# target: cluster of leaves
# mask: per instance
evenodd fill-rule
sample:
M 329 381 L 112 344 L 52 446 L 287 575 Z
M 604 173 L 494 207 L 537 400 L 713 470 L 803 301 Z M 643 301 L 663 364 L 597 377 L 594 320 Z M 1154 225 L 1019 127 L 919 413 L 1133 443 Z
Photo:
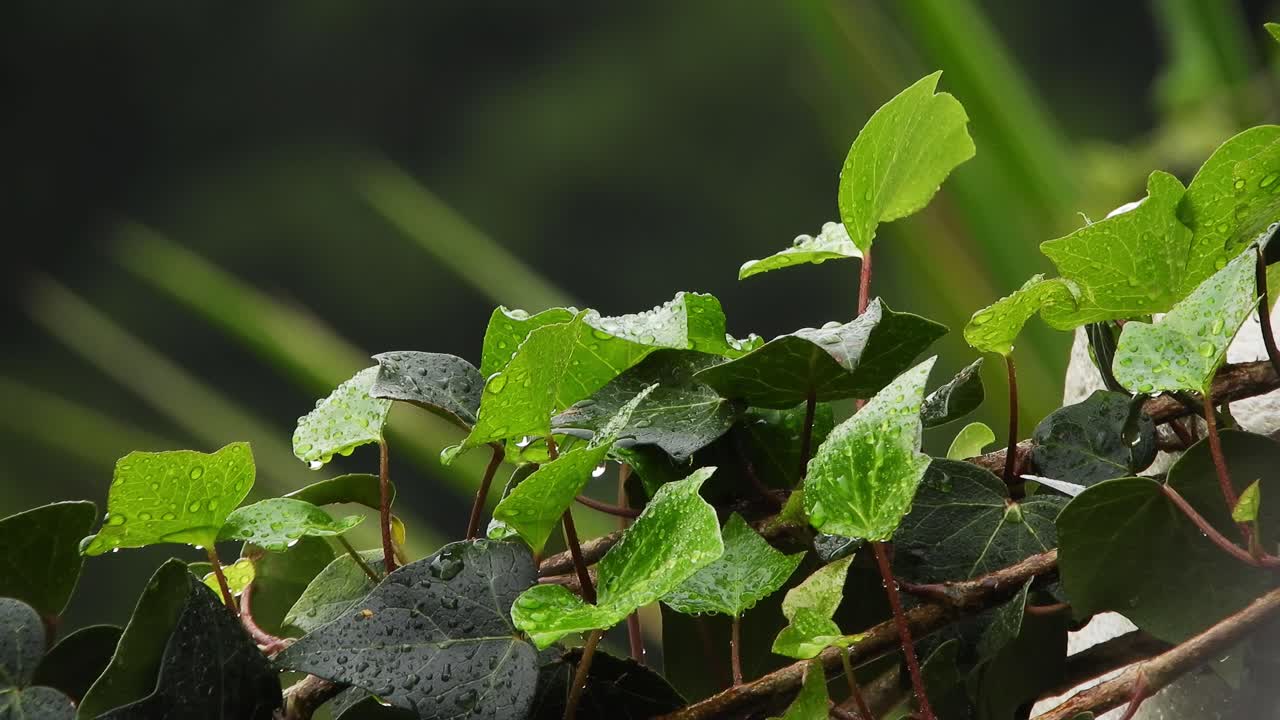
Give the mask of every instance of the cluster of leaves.
M 243 442 L 213 452 L 130 453 L 116 465 L 100 530 L 88 537 L 97 510 L 87 502 L 57 503 L 0 520 L 0 620 L 9 629 L 0 648 L 0 717 L 303 717 L 313 709 L 282 693 L 280 672 L 308 673 L 331 683 L 331 716 L 453 718 L 651 717 L 720 691 L 727 661 L 748 675 L 859 645 L 865 629 L 889 616 L 879 576 L 862 545 L 892 543 L 896 578 L 921 586 L 970 579 L 1059 548 L 1061 576 L 1028 580 L 1009 601 L 921 641 L 923 690 L 945 718 L 1010 719 L 1062 678 L 1068 625 L 1102 611 L 1117 610 L 1163 641 L 1180 642 L 1275 586 L 1275 575 L 1226 557 L 1171 500 L 1171 488 L 1224 535 L 1245 524 L 1260 557 L 1280 547 L 1280 510 L 1262 501 L 1280 447 L 1267 438 L 1231 430 L 1219 438 L 1235 475 L 1258 479 L 1232 507 L 1223 503 L 1209 443 L 1192 446 L 1165 478 L 1136 477 L 1156 456 L 1156 426 L 1141 407 L 1150 392 L 1193 391 L 1206 396 L 1232 338 L 1256 306 L 1255 243 L 1280 216 L 1280 129 L 1268 125 L 1227 140 L 1186 187 L 1170 174 L 1154 173 L 1143 204 L 1044 245 L 1063 277 L 1039 279 L 972 317 L 964 336 L 977 350 L 1008 355 L 1021 324 L 1038 311 L 1055 328 L 1127 320 L 1103 370 L 1118 386 L 1046 417 L 1033 436 L 1033 483 L 965 462 L 996 438 L 980 423 L 959 430 L 945 459 L 921 452 L 922 430 L 959 420 L 984 401 L 979 359 L 928 393 L 935 358 L 917 360 L 948 329 L 872 298 L 858 317 L 765 340 L 730 336 L 721 304 L 712 295 L 683 292 L 649 311 L 613 317 L 569 307 L 530 313 L 499 307 L 488 322 L 478 368 L 460 357 L 424 352 L 383 353 L 298 420 L 292 448 L 313 470 L 366 444 L 382 448 L 380 474 L 335 476 L 285 496 L 240 506 L 254 486 L 253 454 Z M 870 118 L 845 160 L 838 195 L 840 220 L 741 270 L 742 278 L 800 264 L 869 256 L 878 225 L 921 210 L 951 171 L 974 154 L 964 111 L 931 74 L 908 88 Z M 483 445 L 495 453 L 484 488 L 502 459 L 515 467 L 484 538 L 457 541 L 420 560 L 406 559 L 385 462 L 384 427 L 394 401 L 415 405 L 455 423 L 463 433 L 441 462 Z M 165 542 L 204 548 L 208 562 L 166 562 L 147 585 L 126 628 L 85 627 L 47 648 L 86 556 Z M 628 469 L 618 512 L 635 516 L 588 573 L 569 520 L 572 506 L 611 462 Z M 597 635 L 656 602 L 662 606 L 666 671 L 594 650 Z M 822 664 L 814 664 L 797 694 L 774 703 L 787 719 L 826 718 L 830 701 Z M 334 517 L 325 507 L 340 504 L 376 509 L 383 547 L 359 552 L 343 536 L 365 516 Z M 850 687 L 885 676 L 898 687 L 898 660 L 848 667 Z M 576 573 L 546 572 L 558 524 L 574 556 Z M 240 559 L 224 567 L 214 545 L 241 541 Z M 1071 613 L 1028 613 L 1028 605 L 1068 602 Z M 896 712 L 930 711 L 919 696 L 898 699 Z M 731 628 L 732 650 L 706 655 Z M 1200 591 L 1168 598 L 1193 583 Z

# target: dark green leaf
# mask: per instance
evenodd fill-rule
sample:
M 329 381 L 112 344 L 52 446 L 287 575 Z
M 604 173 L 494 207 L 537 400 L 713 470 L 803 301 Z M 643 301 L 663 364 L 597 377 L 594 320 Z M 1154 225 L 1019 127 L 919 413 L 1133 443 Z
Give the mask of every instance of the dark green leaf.
M 453 355 L 423 352 L 390 352 L 372 356 L 381 366 L 369 393 L 374 397 L 413 403 L 468 430 L 474 424 L 485 379 L 476 368 L 465 360 Z
M 46 633 L 40 616 L 32 607 L 18 600 L 10 598 L 0 598 L 0 626 L 5 630 L 0 635 L 0 703 L 4 702 L 5 695 L 21 691 L 29 685 L 44 653 L 46 642 Z
M 916 356 L 946 332 L 945 327 L 919 316 L 891 311 L 877 297 L 862 315 L 850 323 L 825 326 L 821 329 L 805 329 L 779 337 L 737 359 L 700 371 L 695 378 L 713 387 L 724 397 L 741 400 L 755 407 L 787 409 L 805 401 L 812 394 L 820 401 L 872 396 L 910 365 Z
M 684 462 L 695 452 L 719 438 L 732 426 L 736 415 L 734 406 L 708 386 L 692 378 L 696 372 L 722 362 L 718 356 L 691 351 L 662 350 L 654 353 L 607 384 L 589 398 L 579 401 L 551 420 L 554 431 L 588 437 L 597 432 L 629 401 L 647 388 L 658 385 L 618 434 L 637 445 L 656 445 L 678 462 Z
M 380 509 L 380 481 L 377 475 L 369 474 L 346 474 L 317 482 L 283 496 L 319 506 L 334 504 L 355 503 L 374 509 Z M 393 483 L 389 486 L 391 502 L 395 499 L 396 488 Z
M 746 261 L 740 268 L 738 279 L 742 280 L 754 275 L 777 269 L 806 263 L 819 264 L 831 259 L 862 258 L 862 252 L 855 246 L 843 224 L 838 222 L 828 222 L 823 224 L 821 231 L 818 236 L 800 235 L 794 239 L 792 246 L 763 259 Z
M 317 402 L 315 410 L 300 418 L 292 439 L 294 455 L 314 469 L 318 469 L 331 460 L 333 455 L 350 455 L 357 446 L 382 441 L 382 432 L 392 401 L 371 396 L 370 392 L 378 376 L 379 366 L 362 370 L 340 385 L 327 397 Z
M 78 550 L 79 542 L 92 528 L 96 514 L 96 506 L 90 502 L 59 502 L 19 513 L 0 520 L 0 596 L 16 598 L 31 605 L 46 616 L 53 617 L 62 613 L 75 588 L 84 561 Z
M 23 720 L 27 718 L 42 720 L 70 720 L 75 717 L 75 710 L 70 699 L 63 693 L 55 689 L 43 686 L 35 686 L 26 689 L 0 693 L 0 720 Z
M 102 530 L 81 542 L 83 554 L 96 555 L 115 549 L 138 547 L 159 543 L 182 543 L 207 547 L 213 545 L 227 516 L 247 495 L 255 480 L 254 462 L 248 443 L 229 444 L 211 455 L 193 451 L 134 452 L 117 461 L 108 499 L 108 510 Z
M 93 625 L 75 631 L 60 640 L 48 653 L 39 666 L 33 680 L 34 684 L 52 687 L 66 694 L 74 701 L 81 699 L 109 664 L 122 634 L 122 629 L 113 625 Z
M 933 357 L 900 376 L 869 401 L 860 411 L 834 429 L 810 460 L 804 483 L 805 508 L 812 525 L 822 532 L 871 540 L 888 541 L 911 506 L 912 499 L 929 463 L 929 457 L 919 451 L 922 431 L 920 412 L 926 380 L 934 362 Z
M 920 414 L 925 428 L 935 427 L 958 419 L 977 409 L 985 399 L 985 392 L 980 373 L 983 360 L 979 358 L 962 370 L 944 385 L 936 389 L 926 397 Z
M 801 451 L 806 409 L 801 405 L 787 410 L 775 410 L 752 408 L 745 413 L 741 422 L 741 454 L 748 458 L 754 471 L 763 484 L 769 487 L 781 489 L 795 488 L 800 484 L 802 465 Z M 810 447 L 816 448 L 822 444 L 835 426 L 833 409 L 828 403 L 818 403 L 815 410 Z
M 376 584 L 348 553 L 338 557 L 314 578 L 285 617 L 284 624 L 306 634 L 339 617 L 373 590 Z M 359 553 L 368 566 L 380 575 L 385 573 L 382 550 L 372 550 Z
M 1031 586 L 1033 581 L 1029 579 L 1012 599 L 995 609 L 980 639 L 977 650 L 979 659 L 984 660 L 992 658 L 1006 646 L 1017 638 L 1020 633 Z
M 509 619 L 510 606 L 519 593 L 536 583 L 536 569 L 528 549 L 512 544 L 483 540 L 449 544 L 432 556 L 397 569 L 351 610 L 296 642 L 277 658 L 281 667 L 315 674 L 365 689 L 385 701 L 428 718 L 459 716 L 497 720 L 524 717 L 532 704 L 537 678 L 537 657 L 533 647 L 517 637 Z
M 1028 706 L 1062 679 L 1067 655 L 1067 634 L 1069 618 L 1064 612 L 1046 616 L 1025 616 L 1016 638 L 1001 649 L 996 656 L 980 668 L 978 676 L 970 681 L 975 689 L 975 700 L 978 720 L 1013 720 L 1024 716 L 1019 714 L 1020 709 Z
M 720 613 L 732 616 L 738 616 L 781 587 L 796 569 L 804 557 L 804 552 L 788 555 L 774 549 L 735 512 L 726 522 L 722 531 L 724 551 L 719 559 L 698 571 L 672 592 L 663 598 L 663 602 L 677 611 L 689 614 Z
M 931 706 L 937 716 L 949 720 L 966 720 L 971 717 L 973 711 L 965 690 L 964 680 L 958 664 L 960 641 L 956 639 L 950 639 L 939 645 L 924 661 L 921 667 L 921 674 Z
M 489 321 L 483 341 L 480 371 L 483 378 L 487 378 L 497 372 L 503 370 L 510 361 L 519 347 L 528 337 L 531 332 L 543 326 L 569 322 L 577 314 L 578 310 L 571 308 L 553 308 L 531 315 L 521 309 L 511 310 L 500 306 L 493 313 Z
M 820 662 L 812 661 L 806 669 L 803 683 L 799 692 L 782 716 L 773 720 L 826 720 L 828 716 L 828 696 L 826 686 L 825 672 Z
M 1103 480 L 1132 475 L 1145 468 L 1154 460 L 1156 451 L 1154 423 L 1128 395 L 1098 390 L 1082 402 L 1056 410 L 1040 422 L 1033 435 L 1032 463 L 1044 476 L 1088 487 Z
M 297 633 L 283 626 L 285 616 L 314 578 L 334 560 L 334 552 L 329 542 L 322 538 L 305 537 L 282 553 L 268 552 L 246 543 L 242 553 L 253 560 L 255 567 L 253 598 L 253 611 L 255 620 L 266 632 L 281 636 Z
M 1053 549 L 1057 543 L 1054 522 L 1068 500 L 1056 496 L 1034 495 L 1015 502 L 1010 499 L 1003 482 L 985 469 L 965 462 L 935 459 L 930 465 L 909 513 L 894 537 L 896 573 L 908 580 L 927 583 L 968 579 L 1012 565 L 1034 554 Z
M 364 520 L 362 516 L 354 515 L 336 520 L 321 508 L 303 501 L 289 498 L 271 498 L 235 510 L 230 514 L 218 535 L 218 541 L 238 540 L 248 542 L 268 550 L 281 552 L 304 536 L 313 537 L 335 536 L 346 532 Z
M 684 699 L 659 673 L 628 658 L 619 658 L 598 650 L 593 658 L 586 686 L 579 702 L 576 717 L 582 720 L 644 720 L 676 710 L 686 704 Z M 529 716 L 533 720 L 561 720 L 564 715 L 567 690 L 581 656 L 581 649 L 575 649 L 543 666 L 540 672 L 537 699 Z

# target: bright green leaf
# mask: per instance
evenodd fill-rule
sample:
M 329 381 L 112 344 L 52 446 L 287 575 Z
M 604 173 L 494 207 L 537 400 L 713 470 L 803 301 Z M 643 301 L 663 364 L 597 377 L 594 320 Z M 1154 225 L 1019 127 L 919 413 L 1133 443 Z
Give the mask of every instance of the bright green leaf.
M 1200 285 L 1156 324 L 1132 321 L 1125 324 L 1117 347 L 1113 368 L 1116 381 L 1133 392 L 1146 393 L 1185 390 L 1203 391 L 1225 358 L 1230 341 L 1258 304 L 1255 286 L 1255 259 L 1252 253 L 1242 254 Z
M 1178 209 L 1178 216 L 1193 232 L 1194 238 L 1186 271 L 1191 286 L 1198 284 L 1229 260 L 1238 255 L 1280 217 L 1280 125 L 1262 125 L 1245 130 L 1224 142 L 1201 167 L 1189 185 Z
M 825 670 L 820 662 L 814 660 L 806 667 L 803 683 L 799 692 L 780 718 L 773 718 L 770 720 L 828 720 L 828 695 L 826 687 Z
M 967 131 L 968 118 L 962 105 L 950 94 L 934 92 L 942 72 L 935 72 L 910 86 L 875 112 L 854 141 L 842 168 L 838 197 L 841 218 L 854 244 L 864 252 L 870 248 L 879 224 L 907 216 L 923 208 L 938 190 L 940 185 L 955 167 L 974 156 L 975 147 Z
M 921 410 L 922 424 L 927 428 L 939 426 L 960 418 L 977 409 L 985 399 L 985 392 L 980 373 L 983 361 L 979 358 L 959 372 L 949 381 L 932 392 L 926 397 Z
M 827 647 L 838 645 L 846 646 L 857 641 L 857 636 L 844 636 L 833 618 L 842 600 L 846 576 L 854 556 L 850 555 L 822 567 L 813 573 L 800 584 L 788 591 L 783 600 L 782 611 L 789 623 L 779 634 L 773 643 L 773 653 L 801 659 L 814 657 Z
M 529 589 L 516 600 L 511 612 L 516 627 L 525 632 L 541 650 L 567 634 L 611 627 L 638 608 L 654 602 L 671 593 L 696 572 L 718 559 L 724 550 L 715 510 L 698 495 L 699 488 L 716 468 L 701 468 L 684 480 L 666 484 L 656 493 L 640 516 L 598 563 L 598 603 L 592 606 L 560 585 L 540 585 Z
M 806 510 L 814 527 L 826 533 L 875 541 L 887 541 L 909 509 L 917 487 L 930 462 L 929 457 L 919 451 L 922 431 L 920 412 L 926 380 L 936 358 L 930 358 L 902 375 L 882 390 L 857 413 L 836 427 L 819 447 L 809 465 L 804 484 Z
M 268 550 L 281 552 L 304 536 L 319 537 L 341 535 L 364 520 L 362 516 L 352 515 L 337 521 L 321 508 L 300 500 L 285 498 L 272 498 L 237 509 L 230 514 L 218 535 L 218 541 L 238 540 L 251 543 Z
M 506 367 L 519 347 L 535 329 L 548 325 L 559 324 L 571 321 L 578 311 L 572 308 L 553 308 L 531 315 L 522 309 L 510 310 L 501 306 L 494 310 L 487 327 L 483 342 L 480 371 L 482 377 L 486 378 Z
M 298 500 L 319 506 L 334 504 L 354 503 L 373 509 L 380 509 L 380 481 L 378 475 L 358 473 L 341 475 L 317 482 L 285 495 L 285 498 Z M 389 483 L 389 500 L 394 502 L 396 491 L 394 483 Z
M 1280 24 L 1272 22 L 1268 22 L 1264 24 L 1264 26 L 1268 33 L 1278 42 L 1280 42 Z
M 1253 480 L 1239 496 L 1231 514 L 1233 520 L 1239 523 L 1247 523 L 1257 521 L 1261 499 L 1260 480 Z
M 97 534 L 82 541 L 82 553 L 89 555 L 98 555 L 111 550 L 171 542 L 207 547 L 213 545 L 227 516 L 247 495 L 254 483 L 255 467 L 249 445 L 243 442 L 230 444 L 211 455 L 194 451 L 132 452 L 117 462 L 109 493 L 107 519 Z
M 336 388 L 329 396 L 318 402 L 314 410 L 299 419 L 293 438 L 293 454 L 316 470 L 330 461 L 335 454 L 348 455 L 358 446 L 382 441 L 382 432 L 392 401 L 371 397 L 370 392 L 378 377 L 379 366 L 362 370 Z
M 826 222 L 817 236 L 800 235 L 795 238 L 792 246 L 763 259 L 748 261 L 741 266 L 738 278 L 740 280 L 776 269 L 809 263 L 820 264 L 830 259 L 861 258 L 863 253 L 855 246 L 843 224 L 838 222 Z
M 403 351 L 383 353 L 372 357 L 379 363 L 379 369 L 369 393 L 372 397 L 407 402 L 423 408 L 467 430 L 474 424 L 485 379 L 475 367 L 465 360 L 453 355 L 436 353 Z
M 246 586 L 255 579 L 255 567 L 250 559 L 242 558 L 230 565 L 226 565 L 222 569 L 229 588 L 233 595 L 237 596 L 241 594 Z M 216 574 L 212 572 L 202 575 L 202 582 L 221 597 L 221 589 Z
M 96 514 L 96 506 L 90 502 L 61 502 L 38 507 L 0 520 L 0 597 L 15 598 L 33 606 L 46 617 L 55 617 L 61 614 L 75 589 L 84 560 L 78 550 L 79 542 L 92 528 Z
M 306 634 L 341 616 L 357 602 L 371 592 L 376 584 L 350 554 L 344 554 L 339 556 L 314 578 L 286 615 L 283 624 Z M 359 553 L 366 564 L 377 573 L 384 575 L 383 557 L 381 549 Z
M 735 512 L 726 522 L 722 531 L 724 554 L 713 563 L 701 569 L 663 599 L 664 603 L 680 612 L 688 614 L 718 613 L 734 616 L 738 616 L 781 587 L 804 559 L 804 552 L 787 555 L 774 549 Z
M 975 422 L 967 425 L 955 436 L 946 454 L 947 459 L 954 460 L 962 460 L 981 455 L 984 448 L 996 441 L 995 433 L 986 424 L 979 422 Z
M 1074 286 L 1058 277 L 1047 281 L 1041 273 L 1031 278 L 1017 291 L 974 313 L 963 332 L 966 342 L 979 351 L 1008 355 L 1012 352 L 1014 340 L 1021 331 L 1026 322 L 1046 305 L 1064 303 L 1075 307 Z
M 741 400 L 757 407 L 787 409 L 805 401 L 812 394 L 820 401 L 871 396 L 909 366 L 916 356 L 946 332 L 945 327 L 919 316 L 891 311 L 878 297 L 857 319 L 845 324 L 830 324 L 820 329 L 805 329 L 779 337 L 737 359 L 701 371 L 694 377 L 715 389 L 724 397 Z

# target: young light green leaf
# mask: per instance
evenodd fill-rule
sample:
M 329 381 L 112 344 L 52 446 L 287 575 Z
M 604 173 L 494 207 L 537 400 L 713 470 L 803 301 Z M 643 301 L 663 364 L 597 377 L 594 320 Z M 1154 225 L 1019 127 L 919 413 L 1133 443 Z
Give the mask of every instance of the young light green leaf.
M 786 409 L 805 402 L 811 393 L 820 401 L 871 396 L 911 364 L 916 356 L 946 332 L 946 327 L 919 316 L 891 311 L 878 297 L 857 319 L 845 324 L 830 324 L 820 329 L 805 329 L 776 338 L 742 357 L 698 372 L 694 377 L 717 390 L 722 396 L 743 401 L 755 407 Z
M 74 707 L 71 700 L 60 691 L 48 687 L 32 686 L 33 676 L 46 648 L 46 633 L 39 614 L 33 608 L 18 600 L 10 598 L 0 598 L 0 626 L 5 630 L 0 635 L 0 718 L 7 720 L 24 720 L 28 718 L 44 720 L 71 720 L 74 716 Z
M 952 379 L 929 394 L 922 405 L 921 416 L 924 427 L 929 428 L 939 426 L 960 418 L 978 408 L 985 399 L 985 391 L 980 374 L 983 359 L 979 358 L 955 375 Z
M 334 504 L 354 503 L 373 509 L 380 509 L 380 481 L 378 475 L 356 473 L 342 475 L 317 482 L 282 496 L 289 499 L 293 499 L 319 506 Z M 396 494 L 395 483 L 389 483 L 389 500 L 394 501 Z
M 335 559 L 313 579 L 285 616 L 284 625 L 306 634 L 341 616 L 375 587 L 375 583 L 350 554 L 343 554 Z M 367 565 L 380 575 L 384 575 L 383 557 L 381 549 L 359 553 Z
M 1240 523 L 1247 523 L 1257 521 L 1261 501 L 1260 480 L 1253 480 L 1239 496 L 1231 514 L 1233 521 Z
M 140 547 L 160 543 L 182 543 L 205 547 L 213 545 L 228 515 L 247 495 L 254 483 L 255 467 L 249 444 L 241 442 L 228 445 L 211 455 L 194 451 L 134 452 L 117 461 L 108 499 L 108 510 L 104 524 L 97 534 L 83 539 L 80 551 L 87 555 L 98 555 L 115 549 Z
M 1278 42 L 1280 42 L 1280 24 L 1273 22 L 1268 22 L 1264 24 L 1264 26 L 1268 33 Z
M 996 438 L 994 433 L 986 424 L 979 422 L 975 422 L 967 425 L 955 436 L 946 454 L 947 459 L 954 460 L 962 460 L 980 455 L 985 447 L 994 442 Z
M 241 594 L 246 586 L 255 579 L 255 569 L 252 561 L 246 558 L 241 558 L 231 565 L 227 565 L 222 568 L 224 576 L 233 595 L 237 596 Z M 221 593 L 221 588 L 215 572 L 208 572 L 200 577 L 204 584 L 216 593 Z
M 597 466 L 604 463 L 618 432 L 629 423 L 633 412 L 643 402 L 655 386 L 651 386 L 627 401 L 601 430 L 599 435 L 586 445 L 564 452 L 555 460 L 543 465 L 513 488 L 499 503 L 492 514 L 495 520 L 514 530 L 536 551 L 540 552 L 547 539 L 575 498 L 583 489 Z
M 1117 381 L 1132 392 L 1146 393 L 1185 390 L 1203 391 L 1225 358 L 1227 349 L 1236 333 L 1256 307 L 1255 260 L 1252 253 L 1244 253 L 1201 284 L 1189 295 L 1171 309 L 1161 322 L 1154 324 L 1133 321 L 1125 324 L 1116 350 L 1113 371 Z
M 785 595 L 781 610 L 790 624 L 779 633 L 773 644 L 773 653 L 801 659 L 814 657 L 827 647 L 837 645 L 846 646 L 857 641 L 857 636 L 844 636 L 832 618 L 841 603 L 847 572 L 853 556 L 849 555 L 819 569 Z
M 372 367 L 362 370 L 341 384 L 326 398 L 318 402 L 314 410 L 299 419 L 293 438 L 294 455 L 316 470 L 330 461 L 335 454 L 348 455 L 358 446 L 381 441 L 383 428 L 392 400 L 371 397 L 370 392 L 378 376 L 379 367 Z
M 289 498 L 271 498 L 232 511 L 218 534 L 218 541 L 240 540 L 272 551 L 281 552 L 304 536 L 319 537 L 341 535 L 364 520 L 360 515 L 350 515 L 337 521 L 321 508 L 303 501 Z
M 777 269 L 806 263 L 819 264 L 831 259 L 854 258 L 862 258 L 862 252 L 855 246 L 843 224 L 838 222 L 828 222 L 823 224 L 821 231 L 817 236 L 799 235 L 794 240 L 792 246 L 763 259 L 748 261 L 741 266 L 738 279 L 742 280 L 751 276 Z
M 805 671 L 803 684 L 799 692 L 780 718 L 776 717 L 770 720 L 827 720 L 829 714 L 825 672 L 821 662 L 813 661 L 808 666 Z
M 423 408 L 467 430 L 474 424 L 485 379 L 475 367 L 465 360 L 454 355 L 424 352 L 387 352 L 372 357 L 379 363 L 379 370 L 370 391 L 372 397 L 408 402 Z
M 1178 209 L 1178 217 L 1192 230 L 1194 238 L 1187 266 L 1188 282 L 1193 286 L 1204 280 L 1224 263 L 1238 255 L 1280 217 L 1280 125 L 1262 125 L 1245 130 L 1224 142 L 1202 166 L 1189 185 Z
M 963 332 L 966 342 L 972 347 L 982 352 L 989 352 L 1007 356 L 1012 352 L 1014 340 L 1021 331 L 1026 322 L 1046 305 L 1066 304 L 1075 307 L 1075 292 L 1073 284 L 1060 278 L 1046 279 L 1041 273 L 1030 278 L 1019 290 L 974 313 Z
M 842 168 L 838 197 L 841 219 L 853 243 L 864 252 L 870 248 L 878 225 L 910 215 L 926 206 L 952 169 L 975 155 L 975 147 L 967 131 L 968 118 L 962 105 L 948 93 L 934 94 L 941 71 L 923 78 L 903 91 L 875 112 L 854 141 Z
M 517 309 L 513 310 L 500 306 L 493 313 L 489 321 L 483 341 L 480 372 L 485 379 L 506 367 L 519 347 L 528 337 L 531 332 L 543 326 L 570 322 L 578 312 L 575 308 L 553 308 L 531 315 L 525 311 Z
M 665 604 L 681 613 L 690 614 L 716 613 L 738 616 L 781 587 L 804 559 L 804 552 L 787 555 L 774 549 L 735 512 L 726 522 L 722 531 L 724 554 L 713 563 L 701 569 L 663 599 Z
M 658 490 L 638 519 L 598 564 L 598 603 L 592 606 L 560 585 L 540 585 L 529 589 L 516 600 L 511 612 L 514 623 L 542 650 L 568 633 L 609 628 L 640 607 L 654 602 L 673 592 L 689 577 L 721 556 L 724 549 L 714 508 L 698 495 L 699 488 L 716 468 L 701 468 L 684 480 L 668 483 Z
M 96 506 L 90 502 L 61 502 L 38 507 L 0 520 L 0 597 L 15 598 L 31 605 L 44 616 L 52 618 L 61 614 L 75 589 L 84 561 L 77 548 L 80 541 L 92 528 L 96 514 Z
M 929 457 L 919 451 L 922 431 L 920 412 L 926 380 L 936 358 L 931 358 L 897 378 L 873 398 L 857 413 L 833 430 L 810 461 L 804 484 L 806 510 L 814 527 L 826 533 L 875 541 L 887 541 L 909 509 L 917 487 L 930 462 Z

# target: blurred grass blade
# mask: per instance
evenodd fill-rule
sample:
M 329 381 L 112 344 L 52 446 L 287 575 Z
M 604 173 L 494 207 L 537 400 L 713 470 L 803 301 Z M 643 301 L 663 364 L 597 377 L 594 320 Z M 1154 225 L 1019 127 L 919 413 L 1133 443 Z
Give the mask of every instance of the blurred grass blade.
M 1249 35 L 1238 3 L 1215 0 L 1156 0 L 1153 9 L 1168 47 L 1169 63 L 1157 82 L 1157 95 L 1165 110 L 1174 111 L 1208 102 L 1222 101 L 1230 109 L 1238 122 L 1247 122 L 1249 113 L 1243 106 L 1247 98 L 1230 96 L 1231 91 L 1248 80 L 1255 60 Z
M 537 311 L 550 307 L 573 305 L 573 299 L 543 277 L 534 269 L 478 229 L 404 171 L 384 159 L 374 158 L 363 167 L 357 187 L 368 202 L 386 219 L 495 304 Z

